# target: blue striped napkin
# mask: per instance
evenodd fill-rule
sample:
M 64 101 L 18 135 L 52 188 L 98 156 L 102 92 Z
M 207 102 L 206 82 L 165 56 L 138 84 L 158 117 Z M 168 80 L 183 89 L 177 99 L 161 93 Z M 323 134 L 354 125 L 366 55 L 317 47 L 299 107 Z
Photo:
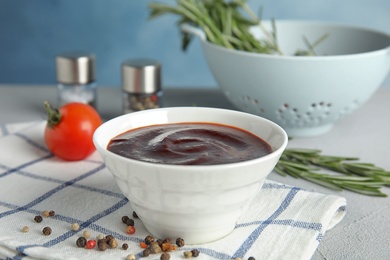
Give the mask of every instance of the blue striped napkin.
M 64 162 L 54 157 L 47 149 L 43 140 L 43 132 L 45 121 L 0 126 L 0 153 L 0 257 L 12 259 L 125 259 L 130 253 L 140 257 L 143 250 L 139 244 L 148 234 L 140 220 L 135 218 L 136 234 L 130 235 L 125 233 L 125 224 L 121 222 L 122 215 L 132 217 L 132 210 L 127 200 L 120 192 L 112 176 L 96 153 L 85 160 L 77 162 Z M 229 259 L 239 257 L 246 259 L 252 255 L 256 259 L 310 259 L 327 231 L 341 221 L 345 214 L 346 202 L 344 198 L 312 192 L 270 181 L 266 181 L 263 187 L 245 215 L 240 220 L 231 234 L 221 240 L 211 243 L 194 246 L 185 246 L 171 253 L 171 259 L 183 259 L 183 251 L 189 251 L 195 247 L 201 254 L 195 259 Z M 119 243 L 118 248 L 101 251 L 76 247 L 76 241 L 87 229 L 93 238 L 99 235 L 113 235 Z M 34 217 L 41 214 L 43 210 L 56 211 L 54 216 L 46 218 L 40 223 L 34 222 Z M 48 236 L 42 235 L 42 229 L 46 226 L 51 227 L 52 233 Z M 81 228 L 77 231 L 73 231 L 70 225 L 74 223 L 78 223 Z M 29 226 L 29 233 L 21 232 L 24 226 Z M 130 245 L 126 251 L 120 247 L 123 243 Z M 160 255 L 151 255 L 148 259 L 159 259 Z

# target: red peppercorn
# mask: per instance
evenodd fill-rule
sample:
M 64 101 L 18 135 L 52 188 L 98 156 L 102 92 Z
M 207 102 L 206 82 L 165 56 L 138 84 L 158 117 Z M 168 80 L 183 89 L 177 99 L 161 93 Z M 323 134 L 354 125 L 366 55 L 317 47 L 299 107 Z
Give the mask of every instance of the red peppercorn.
M 151 101 L 156 102 L 158 100 L 158 96 L 157 95 L 153 95 L 149 98 L 151 98 Z
M 88 249 L 93 249 L 96 245 L 96 240 L 89 240 L 88 242 L 87 240 L 86 247 Z
M 136 230 L 134 226 L 127 226 L 125 230 L 127 234 L 134 234 Z
M 140 242 L 140 247 L 145 249 L 146 248 L 149 246 L 144 242 Z

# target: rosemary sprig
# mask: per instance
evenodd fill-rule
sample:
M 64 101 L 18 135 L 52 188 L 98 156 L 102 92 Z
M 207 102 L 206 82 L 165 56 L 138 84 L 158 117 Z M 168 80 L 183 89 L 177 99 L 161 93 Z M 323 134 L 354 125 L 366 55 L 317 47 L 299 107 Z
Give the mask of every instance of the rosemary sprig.
M 303 35 L 303 40 L 307 48 L 307 50 L 297 50 L 295 53 L 296 56 L 315 56 L 317 55 L 315 51 L 316 46 L 317 46 L 326 39 L 329 35 L 330 34 L 326 33 L 319 38 L 313 43 L 310 43 L 308 39 L 304 36 Z
M 372 196 L 386 197 L 387 195 L 381 191 L 381 187 L 390 185 L 390 172 L 374 165 L 374 164 L 358 162 L 359 158 L 349 157 L 343 157 L 322 155 L 320 150 L 312 149 L 286 149 L 275 168 L 275 172 L 283 176 L 289 175 L 295 178 L 301 178 L 311 182 L 334 190 L 341 191 L 343 189 L 362 194 Z M 324 173 L 320 170 L 329 170 L 339 174 L 332 174 Z
M 259 53 L 272 54 L 278 53 L 282 54 L 277 42 L 276 35 L 274 31 L 269 32 L 263 25 L 258 17 L 250 9 L 245 0 L 232 0 L 228 1 L 222 0 L 176 0 L 177 6 L 172 6 L 156 2 L 149 3 L 150 14 L 148 18 L 152 19 L 163 15 L 170 14 L 178 15 L 180 17 L 179 24 L 189 24 L 201 28 L 204 32 L 208 41 L 227 48 Z M 267 38 L 263 40 L 256 39 L 250 32 L 249 28 L 257 24 L 261 29 Z M 186 50 L 193 37 L 185 32 L 181 32 L 182 36 L 182 49 Z
M 226 48 L 266 54 L 275 54 L 284 55 L 278 43 L 275 20 L 271 20 L 272 29 L 268 30 L 263 24 L 261 18 L 262 12 L 257 16 L 248 5 L 245 0 L 176 0 L 177 6 L 171 6 L 163 3 L 151 2 L 148 4 L 150 11 L 149 20 L 163 15 L 170 14 L 178 15 L 180 18 L 178 25 L 187 24 L 201 28 L 204 32 L 208 41 Z M 314 43 L 310 43 L 306 37 L 302 38 L 308 50 L 296 50 L 295 56 L 312 56 L 316 55 L 314 48 L 320 43 L 328 37 L 327 33 L 318 39 Z M 181 31 L 182 39 L 182 50 L 186 50 L 192 40 L 193 36 L 186 32 Z M 253 26 L 258 26 L 264 35 L 265 39 L 256 39 L 249 30 Z

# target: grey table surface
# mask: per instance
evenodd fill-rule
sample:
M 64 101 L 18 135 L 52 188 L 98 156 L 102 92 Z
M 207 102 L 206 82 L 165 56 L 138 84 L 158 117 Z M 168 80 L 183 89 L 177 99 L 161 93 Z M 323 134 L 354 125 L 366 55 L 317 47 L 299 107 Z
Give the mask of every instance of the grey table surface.
M 303 180 L 280 176 L 271 172 L 269 179 L 283 183 L 327 194 L 333 194 L 345 197 L 348 203 L 347 214 L 341 223 L 326 233 L 312 259 L 390 259 L 390 197 L 380 198 L 361 195 L 347 191 L 337 192 L 312 184 Z M 324 154 L 358 157 L 363 161 L 374 163 L 390 171 L 390 88 L 380 88 L 369 101 L 361 106 L 357 111 L 337 122 L 331 131 L 321 136 L 306 138 L 294 138 L 289 143 L 289 148 L 310 148 L 321 149 Z M 42 104 L 45 99 L 56 103 L 56 86 L 6 85 L 0 85 L 0 124 L 4 124 L 38 120 L 44 120 L 46 116 Z M 164 106 L 202 106 L 235 109 L 218 89 L 191 88 L 174 89 L 167 88 L 164 94 Z M 105 121 L 121 114 L 122 99 L 120 88 L 98 88 L 98 110 Z M 384 188 L 383 192 L 390 195 L 390 188 Z

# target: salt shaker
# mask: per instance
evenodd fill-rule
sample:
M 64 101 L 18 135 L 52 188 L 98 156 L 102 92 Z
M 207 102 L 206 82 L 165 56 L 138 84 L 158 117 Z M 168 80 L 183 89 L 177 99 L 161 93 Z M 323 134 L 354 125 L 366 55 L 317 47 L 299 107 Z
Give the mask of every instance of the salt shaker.
M 123 113 L 128 113 L 147 109 L 158 108 L 162 106 L 162 97 L 163 93 L 161 87 L 161 66 L 159 62 L 151 59 L 130 59 L 122 62 L 122 81 L 123 103 Z
M 76 51 L 66 52 L 61 54 L 56 57 L 56 66 L 58 86 L 58 98 L 59 106 L 72 102 L 80 102 L 88 104 L 96 108 L 97 93 L 95 79 L 95 57 L 93 54 Z

